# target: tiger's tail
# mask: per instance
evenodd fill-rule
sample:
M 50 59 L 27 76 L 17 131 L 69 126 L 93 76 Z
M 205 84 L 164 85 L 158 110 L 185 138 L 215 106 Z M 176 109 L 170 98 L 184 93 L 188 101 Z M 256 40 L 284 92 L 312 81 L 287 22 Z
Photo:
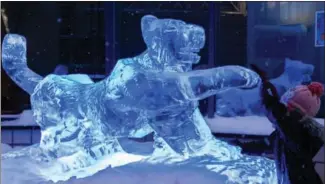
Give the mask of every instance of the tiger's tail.
M 20 87 L 29 94 L 33 93 L 36 86 L 43 78 L 43 77 L 34 72 L 27 66 L 26 51 L 27 50 L 26 45 L 26 40 L 23 36 L 15 34 L 7 34 L 4 38 L 2 45 L 2 65 L 4 69 L 11 79 Z

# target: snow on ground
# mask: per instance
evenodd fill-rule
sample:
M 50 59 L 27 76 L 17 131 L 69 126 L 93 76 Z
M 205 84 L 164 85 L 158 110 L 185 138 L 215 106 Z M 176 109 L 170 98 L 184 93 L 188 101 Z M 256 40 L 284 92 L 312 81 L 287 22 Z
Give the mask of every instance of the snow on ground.
M 3 154 L 12 150 L 12 147 L 6 144 L 1 143 L 1 154 Z
M 27 146 L 19 146 L 12 148 L 10 145 L 1 143 L 1 154 L 8 153 L 6 152 L 18 150 L 23 148 Z
M 212 119 L 206 118 L 206 121 L 210 128 L 212 132 L 217 133 L 226 133 L 237 134 L 258 135 L 270 135 L 270 134 L 274 129 L 269 121 L 264 117 L 255 116 L 235 117 L 231 118 L 227 117 L 215 116 L 216 117 Z
M 4 118 L 16 118 L 18 119 L 7 121 L 3 121 L 1 122 L 1 126 L 30 126 L 37 125 L 34 119 L 33 115 L 32 110 L 24 110 L 21 114 L 15 115 L 1 115 L 3 119 Z
M 209 119 L 210 118 L 205 118 L 212 132 L 217 133 L 241 134 L 252 135 L 270 135 L 271 133 L 274 129 L 271 124 L 266 117 L 262 116 L 251 116 L 235 117 L 231 118 L 227 117 L 215 116 L 215 118 Z M 319 123 L 324 126 L 324 119 L 316 118 L 314 119 Z

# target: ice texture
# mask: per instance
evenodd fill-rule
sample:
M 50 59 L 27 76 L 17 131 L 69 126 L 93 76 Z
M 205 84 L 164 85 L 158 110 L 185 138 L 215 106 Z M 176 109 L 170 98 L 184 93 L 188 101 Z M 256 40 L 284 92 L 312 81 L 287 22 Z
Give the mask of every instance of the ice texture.
M 264 111 L 259 93 L 259 87 L 251 89 L 245 89 L 235 88 L 225 92 L 218 93 L 216 96 L 216 115 L 228 117 L 242 116 L 259 115 L 264 115 Z M 298 85 L 311 81 L 311 77 L 314 70 L 314 66 L 310 64 L 306 64 L 301 61 L 297 60 L 292 60 L 286 57 L 285 61 L 284 72 L 278 77 L 270 80 L 275 86 L 280 96 L 282 96 L 285 92 Z
M 42 76 L 38 75 L 27 67 L 26 50 L 26 40 L 24 37 L 16 35 L 9 35 L 4 38 L 2 49 L 2 66 L 6 72 L 18 86 L 30 94 L 34 91 L 35 86 L 42 80 Z
M 10 62 L 24 62 L 21 68 L 23 72 L 14 70 L 14 66 L 5 69 L 15 82 L 31 94 L 31 104 L 35 120 L 41 128 L 41 140 L 39 145 L 24 149 L 18 152 L 12 152 L 2 155 L 2 159 L 11 159 L 19 157 L 30 157 L 40 163 L 44 168 L 40 170 L 42 176 L 53 181 L 66 180 L 73 176 L 78 178 L 89 176 L 109 166 L 114 167 L 141 160 L 150 163 L 176 164 L 180 165 L 185 164 L 195 157 L 197 166 L 206 168 L 219 174 L 228 176 L 228 181 L 234 182 L 267 183 L 274 180 L 275 170 L 273 161 L 262 157 L 255 157 L 242 155 L 239 148 L 226 143 L 213 137 L 198 108 L 198 101 L 212 95 L 234 88 L 244 88 L 249 89 L 258 86 L 260 80 L 257 74 L 246 68 L 239 66 L 226 66 L 203 70 L 191 71 L 192 64 L 198 63 L 200 59 L 198 52 L 203 48 L 205 40 L 205 33 L 202 27 L 195 25 L 187 24 L 183 21 L 171 19 L 160 19 L 149 15 L 142 18 L 141 27 L 147 48 L 143 53 L 131 58 L 120 59 L 110 75 L 100 82 L 84 81 L 82 77 L 71 77 L 71 75 L 49 75 L 35 83 L 30 83 L 22 81 L 21 77 L 29 75 L 31 71 L 26 64 L 26 43 L 22 36 L 10 34 L 4 37 L 2 59 L 6 66 L 11 66 Z M 119 140 L 126 137 L 141 137 L 154 131 L 154 151 L 150 156 L 127 153 Z

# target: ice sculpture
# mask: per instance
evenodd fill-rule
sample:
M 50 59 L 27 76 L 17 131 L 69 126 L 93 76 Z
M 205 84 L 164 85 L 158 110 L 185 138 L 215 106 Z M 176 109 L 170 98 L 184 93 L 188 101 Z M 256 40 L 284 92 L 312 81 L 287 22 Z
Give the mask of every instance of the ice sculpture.
M 31 103 L 36 122 L 40 125 L 42 132 L 40 145 L 38 151 L 22 151 L 3 155 L 2 159 L 10 158 L 33 153 L 32 157 L 40 161 L 58 161 L 53 167 L 55 171 L 47 172 L 46 176 L 54 181 L 65 180 L 72 176 L 82 177 L 88 176 L 105 167 L 91 167 L 99 163 L 107 162 L 107 156 L 114 154 L 126 154 L 120 143 L 118 138 L 143 136 L 151 132 L 155 132 L 154 147 L 154 152 L 147 162 L 160 161 L 168 157 L 179 158 L 168 162 L 175 163 L 194 156 L 211 155 L 216 163 L 213 169 L 221 170 L 232 180 L 262 181 L 269 180 L 274 173 L 274 163 L 266 158 L 242 156 L 238 148 L 219 140 L 214 139 L 197 106 L 196 101 L 232 88 L 255 88 L 259 83 L 259 76 L 250 70 L 240 66 L 226 66 L 204 70 L 191 71 L 192 64 L 199 62 L 200 58 L 198 53 L 204 45 L 205 39 L 204 29 L 196 25 L 187 24 L 183 21 L 171 19 L 158 19 L 153 16 L 143 16 L 141 23 L 144 40 L 147 46 L 147 50 L 133 58 L 120 59 L 109 77 L 97 83 L 79 81 L 66 75 L 49 75 L 43 78 L 31 71 L 26 65 L 26 42 L 22 36 L 11 34 L 6 36 L 3 43 L 2 58 L 4 69 L 19 86 L 31 94 Z M 264 172 L 258 172 L 261 164 L 269 170 Z M 128 162 L 130 156 L 122 160 Z M 253 166 L 248 165 L 253 163 L 260 163 Z M 245 173 L 239 175 L 233 173 Z M 225 165 L 228 170 L 224 171 Z
M 237 89 L 232 89 L 226 92 L 222 92 L 217 94 L 216 105 L 216 114 L 221 116 L 232 117 L 236 116 L 259 115 L 264 115 L 262 105 L 259 96 L 259 88 L 247 89 L 243 89 L 235 88 Z M 292 60 L 286 57 L 285 62 L 284 72 L 279 77 L 270 80 L 275 86 L 280 95 L 282 95 L 289 89 L 301 84 L 305 82 L 310 82 L 314 69 L 314 65 L 306 64 L 297 60 Z

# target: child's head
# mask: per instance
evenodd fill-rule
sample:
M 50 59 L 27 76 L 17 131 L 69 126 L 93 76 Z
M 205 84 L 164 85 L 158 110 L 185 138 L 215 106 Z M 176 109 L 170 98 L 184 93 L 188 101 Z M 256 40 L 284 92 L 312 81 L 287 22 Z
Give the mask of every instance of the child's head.
M 301 111 L 310 116 L 315 116 L 319 110 L 321 101 L 320 100 L 320 96 L 324 93 L 324 89 L 322 84 L 317 82 L 312 82 L 311 84 L 298 86 L 286 92 L 282 97 L 281 101 L 286 104 L 289 109 L 296 108 L 300 109 Z

